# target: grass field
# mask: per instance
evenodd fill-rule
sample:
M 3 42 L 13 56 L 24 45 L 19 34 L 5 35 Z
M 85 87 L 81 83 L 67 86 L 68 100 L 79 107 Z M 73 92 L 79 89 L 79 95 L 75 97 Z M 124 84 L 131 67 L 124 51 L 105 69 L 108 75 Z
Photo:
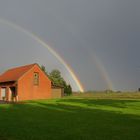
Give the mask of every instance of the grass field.
M 98 99 L 99 97 L 94 98 L 89 96 L 85 98 L 82 96 L 72 97 L 61 99 L 49 100 L 29 101 L 25 103 L 17 104 L 0 104 L 0 140 L 140 140 L 140 99 L 130 99 L 126 98 L 121 99 L 117 98 L 110 99 L 102 98 Z

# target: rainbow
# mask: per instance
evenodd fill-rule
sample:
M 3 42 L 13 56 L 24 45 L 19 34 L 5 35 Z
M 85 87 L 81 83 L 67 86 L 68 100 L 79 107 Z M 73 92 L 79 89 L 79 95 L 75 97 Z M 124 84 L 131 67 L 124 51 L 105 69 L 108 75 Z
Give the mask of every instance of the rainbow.
M 84 92 L 84 89 L 82 85 L 76 75 L 72 69 L 59 54 L 53 49 L 45 42 L 36 35 L 33 33 L 14 23 L 10 21 L 4 19 L 0 19 L 0 24 L 3 24 L 11 27 L 17 30 L 22 32 L 36 41 L 49 50 L 50 53 L 55 56 L 66 69 L 69 73 L 74 81 L 75 81 L 76 85 L 80 92 Z
M 95 53 L 92 55 L 90 55 L 91 59 L 95 62 L 95 64 L 99 70 L 102 76 L 106 82 L 107 84 L 108 90 L 114 90 L 115 89 L 109 76 L 105 68 L 102 64 L 100 60 L 96 55 Z

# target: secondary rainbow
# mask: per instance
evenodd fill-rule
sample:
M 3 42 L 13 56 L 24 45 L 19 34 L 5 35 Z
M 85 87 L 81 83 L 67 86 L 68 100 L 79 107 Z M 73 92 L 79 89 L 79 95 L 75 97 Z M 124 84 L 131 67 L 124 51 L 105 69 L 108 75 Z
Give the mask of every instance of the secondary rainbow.
M 95 52 L 91 57 L 92 60 L 93 58 L 93 62 L 94 61 L 102 76 L 106 82 L 107 84 L 107 88 L 110 90 L 114 90 L 115 89 L 109 76 L 105 68 L 102 64 L 100 60 L 96 55 Z
M 67 70 L 75 82 L 77 86 L 77 88 L 78 88 L 80 92 L 84 92 L 84 89 L 82 85 L 72 69 L 58 53 L 48 45 L 47 44 L 46 42 L 45 42 L 36 35 L 33 33 L 14 23 L 10 21 L 4 19 L 0 19 L 0 23 L 3 24 L 4 24 L 13 28 L 24 33 L 30 37 L 35 40 L 43 46 L 47 48 L 51 54 L 53 54 Z

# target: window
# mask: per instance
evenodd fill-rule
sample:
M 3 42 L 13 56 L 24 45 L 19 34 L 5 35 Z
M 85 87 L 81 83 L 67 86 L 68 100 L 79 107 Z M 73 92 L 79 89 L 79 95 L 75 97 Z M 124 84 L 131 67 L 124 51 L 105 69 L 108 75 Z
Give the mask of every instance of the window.
M 38 72 L 34 72 L 34 85 L 39 85 L 39 73 Z

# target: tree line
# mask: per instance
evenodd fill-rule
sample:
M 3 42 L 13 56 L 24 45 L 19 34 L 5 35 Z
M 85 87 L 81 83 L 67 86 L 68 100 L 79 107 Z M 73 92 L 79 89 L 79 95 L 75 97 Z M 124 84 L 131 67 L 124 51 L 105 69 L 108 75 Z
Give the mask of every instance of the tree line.
M 61 76 L 61 72 L 57 69 L 52 70 L 49 74 L 49 71 L 48 73 L 44 65 L 41 66 L 42 71 L 46 74 L 51 81 L 54 86 L 60 86 L 64 88 L 64 93 L 67 95 L 71 95 L 72 93 L 72 88 L 70 84 L 67 84 L 63 77 Z

